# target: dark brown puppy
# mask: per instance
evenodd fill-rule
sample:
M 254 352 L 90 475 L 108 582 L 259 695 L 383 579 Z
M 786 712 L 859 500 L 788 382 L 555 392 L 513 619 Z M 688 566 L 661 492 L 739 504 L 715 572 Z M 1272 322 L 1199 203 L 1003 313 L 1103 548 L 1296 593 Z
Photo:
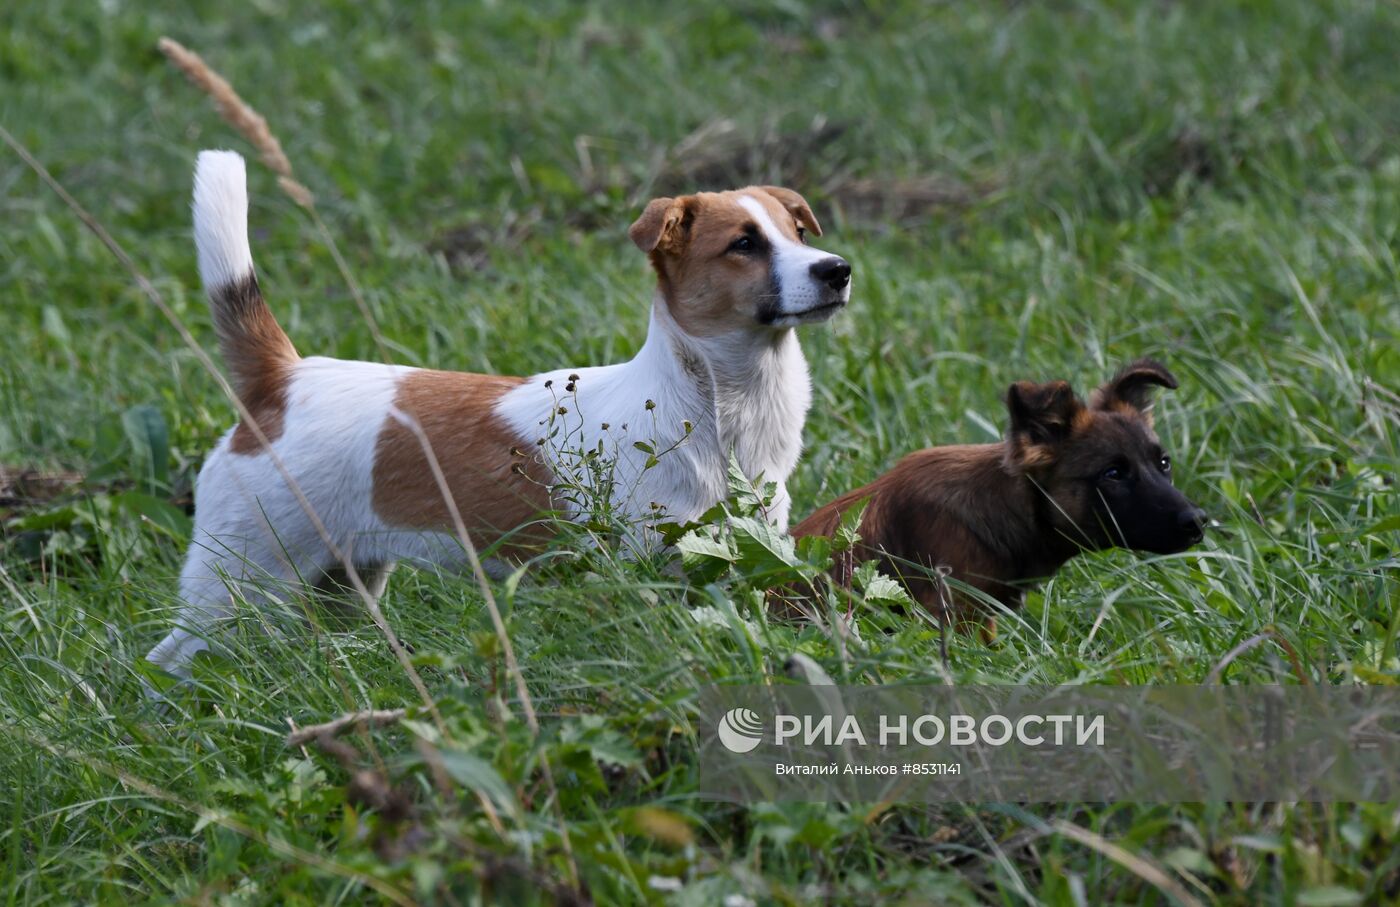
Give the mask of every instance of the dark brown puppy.
M 1014 609 L 1021 604 L 1027 583 L 1048 577 L 1078 552 L 1119 546 L 1156 553 L 1181 552 L 1201 540 L 1206 515 L 1171 484 L 1170 460 L 1152 429 L 1151 396 L 1153 387 L 1177 388 L 1177 381 L 1161 363 L 1145 358 L 1127 366 L 1083 403 L 1065 381 L 1013 384 L 1006 395 L 1011 427 L 1002 443 L 935 447 L 911 454 L 873 482 L 821 507 L 793 530 L 793 536 L 833 534 L 845 510 L 865 504 L 858 546 L 832 569 L 835 581 L 848 585 L 854 564 L 877 558 L 883 572 L 902 581 L 913 598 L 937 617 L 951 607 L 958 620 L 982 623 L 987 636 L 995 632 L 994 618 L 982 617 L 968 597 L 955 593 L 945 602 L 937 569 Z

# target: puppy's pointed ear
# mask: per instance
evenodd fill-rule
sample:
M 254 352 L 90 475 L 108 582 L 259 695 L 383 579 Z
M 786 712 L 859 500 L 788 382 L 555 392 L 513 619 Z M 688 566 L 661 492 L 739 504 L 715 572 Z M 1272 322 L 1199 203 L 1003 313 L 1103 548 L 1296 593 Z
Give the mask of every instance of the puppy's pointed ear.
M 1153 359 L 1145 358 L 1131 363 L 1124 367 L 1111 379 L 1095 391 L 1091 396 L 1090 405 L 1092 409 L 1103 410 L 1130 408 L 1145 416 L 1149 414 L 1153 404 L 1152 394 L 1155 387 L 1175 389 L 1179 386 L 1177 380 L 1165 366 Z
M 1056 458 L 1055 446 L 1070 436 L 1077 421 L 1086 415 L 1085 408 L 1066 381 L 1045 383 L 1019 382 L 1009 388 L 1006 399 L 1011 422 L 1007 438 L 1006 466 L 1014 471 L 1048 464 Z
M 674 239 L 685 214 L 684 199 L 661 197 L 649 202 L 642 214 L 629 228 L 629 236 L 637 247 L 645 253 L 651 253 L 659 247 L 668 244 Z
M 798 193 L 790 189 L 774 186 L 762 186 L 761 189 L 779 202 L 791 215 L 796 223 L 816 236 L 821 236 L 823 231 L 805 199 Z

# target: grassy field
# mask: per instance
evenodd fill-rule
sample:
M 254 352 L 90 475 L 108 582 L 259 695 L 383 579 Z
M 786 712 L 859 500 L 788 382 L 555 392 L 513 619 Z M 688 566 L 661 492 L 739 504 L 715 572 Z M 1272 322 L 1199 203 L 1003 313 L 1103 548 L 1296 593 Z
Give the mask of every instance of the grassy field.
M 188 203 L 194 153 L 209 146 L 250 150 L 154 48 L 167 33 L 202 53 L 267 117 L 331 229 L 396 361 L 511 374 L 628 357 L 642 341 L 652 280 L 624 231 L 652 195 L 765 180 L 802 190 L 857 274 L 850 310 L 802 337 L 816 385 L 804 459 L 791 484 L 797 517 L 924 444 L 991 440 L 1005 421 L 1000 395 L 1013 379 L 1066 377 L 1085 390 L 1131 357 L 1158 355 L 1182 380 L 1157 411 L 1179 484 L 1222 524 L 1196 551 L 1153 560 L 1120 552 L 1079 558 L 1031 599 L 993 645 L 953 637 L 949 670 L 956 683 L 1201 683 L 1240 643 L 1255 641 L 1222 671 L 1226 683 L 1400 683 L 1397 470 L 1400 453 L 1400 8 L 1392 3 L 691 3 L 666 11 L 644 4 L 150 3 L 55 1 L 0 10 L 0 119 L 117 237 L 206 349 L 214 340 L 195 271 Z M 565 901 L 584 888 L 603 903 L 1046 903 L 1380 904 L 1400 899 L 1400 812 L 1392 805 L 857 805 L 722 806 L 695 798 L 695 689 L 712 679 L 762 681 L 802 652 L 840 682 L 944 681 L 936 630 L 872 602 L 857 611 L 863 642 L 768 618 L 745 571 L 686 586 L 660 565 L 565 553 L 495 590 L 542 728 L 531 734 L 479 590 L 468 579 L 400 569 L 383 601 L 388 620 L 413 647 L 436 717 L 368 620 L 301 626 L 298 604 L 246 623 L 162 718 L 141 697 L 141 657 L 169 626 L 194 473 L 234 411 L 191 350 L 103 248 L 17 157 L 0 148 L 0 467 L 72 476 L 0 490 L 0 900 L 12 904 L 156 901 L 227 903 Z M 251 165 L 253 247 L 270 304 L 301 351 L 377 359 L 381 355 L 319 231 L 263 168 Z M 286 746 L 287 731 L 356 709 L 410 706 L 412 721 L 342 738 L 350 751 Z

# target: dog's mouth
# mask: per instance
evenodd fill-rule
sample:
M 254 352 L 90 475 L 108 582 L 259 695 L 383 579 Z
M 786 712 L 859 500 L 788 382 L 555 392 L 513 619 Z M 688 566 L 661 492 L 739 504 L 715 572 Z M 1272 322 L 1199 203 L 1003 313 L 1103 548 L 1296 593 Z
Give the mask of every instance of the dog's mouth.
M 1168 555 L 1184 553 L 1204 541 L 1204 532 L 1199 530 L 1185 532 L 1163 539 L 1155 540 L 1149 543 L 1125 546 L 1139 550 L 1146 551 L 1153 554 Z
M 799 312 L 784 314 L 777 320 L 776 324 L 802 324 L 815 323 L 827 320 L 847 305 L 847 298 L 839 297 L 831 301 L 813 306 Z

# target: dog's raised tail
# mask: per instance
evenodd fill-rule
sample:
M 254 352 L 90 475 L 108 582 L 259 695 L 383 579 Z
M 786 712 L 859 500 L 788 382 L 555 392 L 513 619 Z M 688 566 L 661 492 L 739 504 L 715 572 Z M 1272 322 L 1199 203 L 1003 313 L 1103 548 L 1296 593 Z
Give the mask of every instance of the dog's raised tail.
M 247 233 L 248 204 L 244 158 L 232 151 L 202 151 L 197 158 L 193 200 L 194 229 L 199 269 L 210 304 L 219 344 L 235 390 L 245 402 L 271 381 L 279 381 L 287 366 L 298 361 L 298 355 L 265 302 L 256 278 Z

